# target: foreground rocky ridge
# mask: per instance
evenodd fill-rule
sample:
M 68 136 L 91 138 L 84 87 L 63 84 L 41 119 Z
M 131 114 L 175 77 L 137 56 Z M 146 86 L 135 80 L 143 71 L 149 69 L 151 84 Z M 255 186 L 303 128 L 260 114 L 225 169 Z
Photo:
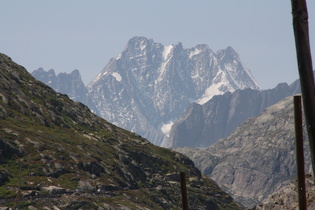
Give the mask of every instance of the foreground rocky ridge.
M 181 203 L 178 172 L 186 170 L 189 196 L 189 204 L 191 209 L 233 209 L 239 207 L 230 196 L 225 193 L 212 181 L 207 178 L 202 177 L 200 172 L 188 158 L 180 154 L 153 145 L 141 137 L 113 125 L 93 114 L 85 105 L 71 100 L 65 95 L 56 92 L 42 83 L 36 80 L 22 67 L 16 64 L 7 56 L 0 54 L 0 179 L 0 206 L 27 208 L 69 209 L 73 208 L 104 209 L 114 208 L 125 209 L 180 209 Z M 20 188 L 21 194 L 16 196 Z
M 295 147 L 293 107 L 293 97 L 289 97 L 284 100 L 274 105 L 269 107 L 259 116 L 248 120 L 236 129 L 229 137 L 220 140 L 213 145 L 205 149 L 179 148 L 176 150 L 190 157 L 202 172 L 217 182 L 222 188 L 226 190 L 238 201 L 247 207 L 251 207 L 257 204 L 266 198 L 275 191 L 295 177 L 296 173 L 295 158 Z M 308 143 L 305 141 L 306 154 L 306 166 L 308 171 L 310 165 L 310 157 L 308 149 Z

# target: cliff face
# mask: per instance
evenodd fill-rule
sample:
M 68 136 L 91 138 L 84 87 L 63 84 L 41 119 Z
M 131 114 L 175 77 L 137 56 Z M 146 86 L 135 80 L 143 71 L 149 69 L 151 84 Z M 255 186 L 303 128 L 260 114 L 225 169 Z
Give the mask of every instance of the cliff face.
M 257 204 L 289 181 L 296 175 L 295 157 L 295 137 L 294 132 L 293 101 L 293 97 L 289 97 L 276 104 L 267 108 L 260 116 L 248 120 L 240 126 L 228 137 L 220 140 L 213 145 L 205 149 L 178 148 L 176 151 L 180 151 L 190 157 L 201 171 L 217 182 L 221 187 L 229 192 L 234 198 L 245 206 L 250 207 Z M 307 171 L 310 166 L 310 156 L 308 150 L 308 145 L 305 141 L 306 155 L 306 163 Z
M 285 83 L 283 83 L 272 89 L 262 91 L 249 89 L 237 90 L 232 93 L 226 93 L 222 95 L 215 96 L 203 105 L 197 104 L 192 104 L 186 111 L 173 125 L 170 132 L 169 138 L 164 138 L 162 146 L 169 147 L 192 147 L 197 148 L 210 146 L 219 140 L 219 139 L 227 137 L 231 133 L 248 118 L 258 116 L 265 108 L 278 102 L 288 96 L 293 94 L 290 86 Z
M 81 208 L 90 209 L 114 208 L 135 209 L 161 209 L 180 208 L 181 204 L 179 180 L 179 171 L 186 171 L 189 194 L 189 204 L 191 209 L 226 208 L 231 210 L 239 206 L 211 180 L 203 177 L 191 160 L 184 156 L 166 149 L 155 146 L 140 136 L 122 129 L 111 124 L 94 114 L 83 104 L 70 100 L 68 96 L 56 92 L 51 88 L 36 80 L 21 66 L 17 65 L 7 56 L 0 54 L 0 205 L 12 208 L 17 208 L 16 197 L 21 208 L 42 208 L 77 209 Z

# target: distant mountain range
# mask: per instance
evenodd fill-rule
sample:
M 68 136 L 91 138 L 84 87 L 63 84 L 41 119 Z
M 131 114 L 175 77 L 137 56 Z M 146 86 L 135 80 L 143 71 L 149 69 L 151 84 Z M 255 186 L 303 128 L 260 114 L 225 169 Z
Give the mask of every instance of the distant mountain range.
M 32 75 L 57 90 L 88 105 L 93 111 L 114 124 L 137 133 L 148 139 L 156 145 L 161 145 L 164 138 L 168 136 L 172 125 L 184 112 L 192 102 L 203 104 L 216 95 L 241 89 L 250 88 L 254 90 L 260 90 L 259 86 L 247 68 L 242 64 L 237 53 L 230 47 L 215 53 L 206 45 L 201 45 L 188 49 L 184 49 L 181 43 L 165 46 L 144 37 L 133 37 L 119 56 L 110 60 L 101 73 L 84 89 L 80 83 L 75 77 L 70 77 L 63 74 L 55 76 L 57 82 L 46 77 L 53 74 L 52 70 L 46 73 L 41 69 L 34 71 Z M 74 88 L 81 87 L 82 91 L 69 90 L 70 84 Z M 67 81 L 64 88 L 58 81 Z M 77 71 L 71 73 L 78 78 Z
M 168 136 L 164 135 L 164 139 L 160 146 L 173 148 L 174 147 L 193 147 L 197 148 L 210 146 L 218 140 L 226 137 L 232 132 L 248 118 L 258 116 L 265 108 L 278 102 L 288 96 L 300 93 L 300 89 L 299 80 L 297 80 L 290 85 L 283 83 L 279 84 L 275 88 L 267 90 L 257 90 L 249 89 L 237 90 L 232 93 L 228 92 L 222 95 L 216 95 L 204 104 L 192 103 L 176 121 L 172 126 Z M 83 102 L 88 105 L 94 112 L 99 114 L 98 110 L 92 101 L 87 89 L 82 82 L 79 72 L 75 70 L 69 74 L 63 73 L 56 75 L 54 70 L 45 71 L 41 68 L 32 72 L 33 76 L 38 79 L 49 85 L 57 91 L 67 94 L 74 100 Z

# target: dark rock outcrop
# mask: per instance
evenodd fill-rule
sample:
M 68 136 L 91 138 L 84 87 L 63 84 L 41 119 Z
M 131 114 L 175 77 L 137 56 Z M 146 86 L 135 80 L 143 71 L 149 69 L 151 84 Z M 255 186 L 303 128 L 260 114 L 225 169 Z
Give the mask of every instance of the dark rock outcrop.
M 9 179 L 10 175 L 7 170 L 0 170 L 0 186 L 2 186 L 7 182 L 9 182 Z
M 94 174 L 97 176 L 100 176 L 100 174 L 105 172 L 104 168 L 99 164 L 96 162 L 81 162 L 77 164 L 78 168 L 85 171 L 89 172 L 91 175 Z

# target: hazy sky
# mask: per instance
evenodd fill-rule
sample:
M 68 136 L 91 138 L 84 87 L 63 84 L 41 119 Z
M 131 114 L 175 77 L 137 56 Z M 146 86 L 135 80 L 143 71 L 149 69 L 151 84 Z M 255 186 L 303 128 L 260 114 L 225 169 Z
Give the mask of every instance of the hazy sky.
M 79 0 L 56 0 L 52 1 L 42 0 L 32 0 L 24 1 L 12 0 L 6 1 L 2 0 L 0 10 L 1 23 L 0 28 L 0 52 L 8 55 L 16 62 L 22 65 L 30 72 L 43 66 L 44 70 L 55 69 L 56 73 L 69 72 L 77 68 L 81 73 L 83 81 L 87 84 L 99 73 L 112 57 L 116 57 L 122 51 L 129 39 L 135 36 L 144 36 L 165 45 L 181 42 L 185 48 L 193 47 L 198 44 L 207 44 L 214 51 L 231 46 L 238 52 L 242 61 L 250 70 L 258 82 L 264 89 L 272 88 L 281 82 L 291 83 L 298 78 L 295 47 L 292 25 L 291 0 L 267 0 L 263 1 L 243 0 L 222 0 L 218 1 L 210 0 L 100 0 L 87 1 Z M 315 1 L 308 1 L 310 35 L 311 47 L 315 52 Z M 313 53 L 313 67 L 315 62 Z

